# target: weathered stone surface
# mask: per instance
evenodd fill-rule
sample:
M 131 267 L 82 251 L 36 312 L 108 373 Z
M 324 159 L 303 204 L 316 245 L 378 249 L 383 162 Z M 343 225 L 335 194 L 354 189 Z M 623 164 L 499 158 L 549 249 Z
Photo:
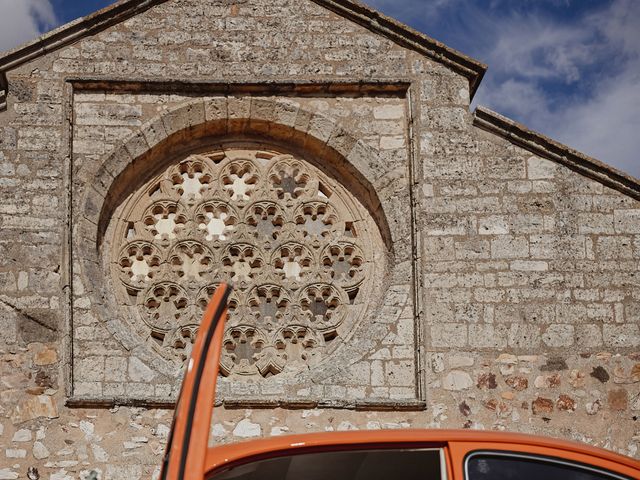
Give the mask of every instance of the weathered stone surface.
M 28 395 L 27 398 L 19 402 L 15 407 L 11 415 L 11 419 L 14 424 L 17 424 L 40 417 L 45 417 L 50 419 L 57 418 L 59 415 L 55 400 L 53 397 L 46 395 Z
M 143 363 L 140 359 L 132 356 L 129 360 L 128 373 L 129 378 L 131 381 L 138 382 L 143 381 L 147 382 L 153 380 L 155 374 L 153 370 Z
M 537 397 L 532 403 L 532 410 L 534 415 L 541 414 L 549 414 L 553 412 L 554 408 L 553 401 L 550 399 L 541 397 Z
M 497 388 L 496 376 L 492 373 L 483 373 L 478 376 L 477 383 L 477 387 L 481 389 L 493 389 Z
M 568 395 L 561 394 L 556 402 L 556 406 L 559 411 L 575 411 L 577 407 L 576 401 Z
M 15 480 L 19 478 L 19 474 L 13 470 L 9 468 L 1 468 L 0 471 L 0 480 Z
M 615 389 L 608 392 L 608 404 L 611 409 L 615 411 L 625 411 L 628 406 L 628 392 L 623 389 Z
M 474 385 L 474 383 L 471 377 L 467 372 L 463 371 L 452 371 L 444 377 L 443 382 L 443 388 L 446 390 L 450 390 L 454 391 L 463 390 L 470 388 Z
M 12 438 L 12 442 L 30 442 L 32 439 L 32 433 L 30 430 L 26 429 L 20 429 L 15 432 Z
M 550 357 L 543 366 L 539 367 L 541 371 L 558 371 L 567 370 L 568 368 L 567 364 L 565 359 L 560 357 Z
M 604 367 L 603 367 L 599 365 L 595 367 L 594 367 L 591 373 L 590 372 L 590 376 L 596 379 L 602 383 L 605 383 L 609 381 L 610 377 L 610 376 Z
M 558 374 L 551 375 L 540 375 L 535 378 L 534 383 L 535 388 L 558 388 L 561 384 L 561 376 Z
M 32 453 L 35 459 L 40 460 L 42 460 L 48 458 L 50 454 L 49 450 L 46 447 L 42 442 L 38 441 L 36 441 L 33 445 Z
M 294 285 L 279 302 L 240 301 L 243 328 L 267 324 L 268 312 L 290 312 L 292 303 L 319 317 L 338 302 L 350 312 L 334 330 L 317 326 L 314 339 L 288 330 L 277 345 L 303 362 L 250 364 L 267 341 L 238 330 L 227 338 L 227 370 L 254 368 L 250 382 L 229 376 L 219 381 L 219 399 L 236 401 L 234 409 L 216 408 L 215 443 L 286 433 L 372 428 L 469 428 L 504 429 L 577 438 L 637 457 L 640 447 L 631 417 L 638 412 L 640 291 L 638 276 L 640 203 L 628 195 L 520 146 L 525 143 L 473 125 L 468 80 L 452 70 L 311 2 L 270 1 L 214 2 L 171 0 L 9 71 L 9 111 L 0 113 L 0 227 L 0 438 L 12 461 L 0 468 L 0 478 L 17 478 L 36 464 L 43 478 L 155 478 L 167 435 L 171 412 L 143 408 L 65 408 L 66 388 L 81 399 L 167 400 L 176 395 L 180 362 L 168 361 L 162 351 L 182 348 L 186 357 L 195 325 L 171 323 L 173 344 L 161 323 L 151 328 L 153 304 L 143 302 L 152 282 L 119 289 L 120 305 L 113 301 L 120 255 L 129 235 L 164 251 L 148 264 L 132 253 L 127 266 L 143 277 L 157 267 L 180 289 L 215 285 L 221 271 L 236 283 L 247 274 L 269 271 L 269 285 Z M 269 211 L 250 220 L 241 214 L 254 202 L 241 198 L 256 185 L 269 185 L 273 171 L 251 180 L 239 169 L 226 173 L 220 159 L 213 178 L 226 178 L 214 193 L 202 191 L 209 183 L 197 171 L 178 171 L 165 192 L 174 200 L 184 189 L 236 209 L 233 227 L 240 231 L 258 223 L 268 240 L 242 235 L 254 254 L 250 262 L 228 253 L 228 240 L 220 240 L 208 262 L 217 267 L 194 283 L 206 265 L 206 250 L 175 254 L 171 228 L 149 231 L 158 219 L 181 227 L 181 211 L 151 212 L 151 223 L 132 221 L 121 235 L 109 230 L 109 221 L 144 192 L 143 183 L 192 153 L 207 153 L 230 140 L 242 140 L 241 148 L 263 152 L 248 163 L 266 166 L 274 151 L 294 152 L 315 168 L 306 183 L 322 182 L 322 204 L 339 204 L 340 215 L 292 208 L 301 171 L 284 177 L 289 193 L 273 203 L 288 214 L 272 223 Z M 297 296 L 308 283 L 295 284 L 317 257 L 316 281 L 329 285 L 356 279 L 327 303 L 322 293 L 301 302 Z M 328 400 L 343 408 L 309 409 L 249 408 L 262 399 L 285 402 Z M 340 242 L 355 243 L 363 252 L 323 251 L 323 225 L 332 225 Z M 309 231 L 301 237 L 268 237 L 271 231 L 305 224 Z M 200 288 L 193 288 L 185 308 L 198 317 Z M 400 89 L 389 92 L 388 79 L 408 81 L 411 99 Z M 75 85 L 71 94 L 69 79 L 103 79 L 99 86 Z M 358 277 L 358 255 L 373 286 L 368 290 Z M 192 226 L 190 240 L 209 231 L 199 227 L 213 206 Z M 399 403 L 424 411 L 379 411 Z M 32 431 L 30 441 L 12 441 L 23 428 Z M 301 245 L 284 253 L 278 250 L 284 241 Z
M 53 348 L 46 347 L 36 352 L 34 356 L 34 364 L 42 366 L 54 364 L 58 361 L 57 351 Z
M 233 434 L 238 437 L 243 438 L 256 437 L 261 435 L 261 428 L 259 424 L 253 423 L 248 419 L 242 419 L 236 426 L 233 431 Z
M 6 449 L 5 452 L 5 456 L 9 459 L 22 459 L 26 458 L 28 452 L 24 449 Z
M 469 416 L 471 413 L 471 409 L 468 404 L 464 401 L 463 402 L 459 404 L 459 410 L 461 414 L 465 416 Z
M 528 386 L 528 380 L 526 377 L 514 375 L 515 376 L 510 376 L 505 379 L 505 383 L 515 390 L 520 391 L 526 390 Z
M 593 415 L 597 414 L 600 410 L 601 408 L 601 404 L 599 400 L 594 400 L 596 401 L 586 403 L 585 407 L 588 415 Z

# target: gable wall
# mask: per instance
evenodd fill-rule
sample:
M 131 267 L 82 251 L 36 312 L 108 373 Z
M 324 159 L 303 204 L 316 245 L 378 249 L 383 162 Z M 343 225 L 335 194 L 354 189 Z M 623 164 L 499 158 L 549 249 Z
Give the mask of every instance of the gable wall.
M 496 429 L 512 429 L 514 425 L 539 434 L 567 435 L 577 440 L 629 438 L 638 405 L 638 302 L 640 292 L 638 281 L 638 201 L 472 126 L 465 133 L 429 135 L 429 159 L 425 161 L 418 222 L 422 236 L 423 308 L 428 357 L 426 366 L 432 401 L 458 405 L 457 415 L 468 427 L 492 425 Z M 636 452 L 632 439 L 626 446 Z
M 125 137 L 164 108 L 187 100 L 179 92 L 136 98 L 118 94 L 116 105 L 95 116 L 95 125 L 68 125 L 73 112 L 70 78 L 203 82 L 408 80 L 411 84 L 409 97 L 401 101 L 412 111 L 413 129 L 387 136 L 387 147 L 405 138 L 403 158 L 414 174 L 414 275 L 417 279 L 415 334 L 422 354 L 411 358 L 410 383 L 399 388 L 419 387 L 417 398 L 426 399 L 426 410 L 405 412 L 354 411 L 341 409 L 218 409 L 213 430 L 216 441 L 231 441 L 252 436 L 348 428 L 461 427 L 506 429 L 573 438 L 634 455 L 638 453 L 633 420 L 639 403 L 640 286 L 637 273 L 640 256 L 640 205 L 634 200 L 472 126 L 467 80 L 309 2 L 203 2 L 174 0 L 10 72 L 9 110 L 0 114 L 0 337 L 2 392 L 0 396 L 0 462 L 10 472 L 24 472 L 29 465 L 39 465 L 42 476 L 55 472 L 75 478 L 95 468 L 107 478 L 148 478 L 158 464 L 171 416 L 168 410 L 134 408 L 90 409 L 65 407 L 70 371 L 66 363 L 71 345 L 67 328 L 69 281 L 66 277 L 69 188 L 80 199 L 84 187 L 73 174 L 72 160 L 98 161 Z M 386 155 L 379 134 L 386 126 L 373 127 L 375 106 L 364 108 L 359 100 L 306 99 L 339 124 L 351 125 L 363 142 Z M 393 358 L 387 367 L 377 360 L 350 373 L 380 387 L 394 375 Z M 407 204 L 406 192 L 394 191 L 393 184 L 384 190 L 391 204 Z M 350 382 L 337 379 L 335 392 L 342 395 Z M 358 122 L 348 118 L 356 109 L 369 120 Z M 71 129 L 77 136 L 70 152 Z

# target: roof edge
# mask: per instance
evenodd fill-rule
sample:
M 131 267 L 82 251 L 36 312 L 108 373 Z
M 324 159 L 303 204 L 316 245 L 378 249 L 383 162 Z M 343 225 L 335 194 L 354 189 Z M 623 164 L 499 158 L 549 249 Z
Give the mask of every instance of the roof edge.
M 511 142 L 545 158 L 564 165 L 577 172 L 637 200 L 640 200 L 640 180 L 601 161 L 573 149 L 544 135 L 534 131 L 519 123 L 482 106 L 478 106 L 474 113 L 473 125 L 502 137 Z
M 388 38 L 406 48 L 416 51 L 421 54 L 445 65 L 468 79 L 470 86 L 470 99 L 472 100 L 488 67 L 487 65 L 448 46 L 417 30 L 358 1 L 350 0 L 310 0 L 315 3 L 357 23 L 372 31 Z
M 445 65 L 468 79 L 470 86 L 470 98 L 472 99 L 487 69 L 486 65 L 449 47 L 422 33 L 357 1 L 351 0 L 310 0 L 315 3 L 348 19 L 403 46 Z M 68 45 L 73 42 L 133 16 L 168 0 L 121 0 L 114 4 L 85 17 L 70 22 L 0 56 L 0 111 L 6 109 L 6 101 L 8 93 L 8 84 L 6 72 L 42 55 Z
M 0 111 L 6 109 L 7 105 L 8 88 L 7 71 L 17 67 L 35 58 L 68 45 L 86 36 L 97 32 L 131 17 L 167 0 L 121 0 L 113 4 L 89 15 L 70 22 L 44 34 L 34 40 L 7 52 L 0 56 Z
M 7 105 L 8 82 L 5 72 L 0 71 L 0 112 L 6 109 Z

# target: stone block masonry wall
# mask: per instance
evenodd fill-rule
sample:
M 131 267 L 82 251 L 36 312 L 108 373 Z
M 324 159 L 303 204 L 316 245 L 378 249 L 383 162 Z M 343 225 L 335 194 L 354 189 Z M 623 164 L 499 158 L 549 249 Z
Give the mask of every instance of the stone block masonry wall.
M 75 377 L 83 391 L 103 397 L 153 384 L 154 370 L 123 350 L 88 301 L 91 277 L 67 278 L 70 237 L 69 196 L 74 198 L 74 212 L 80 212 L 86 189 L 107 190 L 100 165 L 126 142 L 137 154 L 143 127 L 143 145 L 159 141 L 159 131 L 189 119 L 181 114 L 150 128 L 145 122 L 205 97 L 211 106 L 235 96 L 208 91 L 206 84 L 262 84 L 262 93 L 240 99 L 225 113 L 255 109 L 260 116 L 277 104 L 280 123 L 293 122 L 298 111 L 315 138 L 354 152 L 349 158 L 364 177 L 377 179 L 371 190 L 381 201 L 397 259 L 393 279 L 414 277 L 391 292 L 382 318 L 395 318 L 375 327 L 386 334 L 373 344 L 367 333 L 350 339 L 353 345 L 367 345 L 360 361 L 337 368 L 323 385 L 299 391 L 300 397 L 343 398 L 351 405 L 365 397 L 383 397 L 389 404 L 419 397 L 408 412 L 345 409 L 217 408 L 212 428 L 213 441 L 224 442 L 286 433 L 371 428 L 478 428 L 512 430 L 575 439 L 638 457 L 640 401 L 640 201 L 479 128 L 469 112 L 469 80 L 445 67 L 311 2 L 246 0 L 169 0 L 107 29 L 9 70 L 8 109 L 0 114 L 0 479 L 24 478 L 28 466 L 37 466 L 43 479 L 89 478 L 94 469 L 102 479 L 146 479 L 156 474 L 171 418 L 171 410 L 136 407 L 69 408 L 71 357 L 81 366 L 78 376 L 108 378 L 109 388 Z M 380 95 L 335 92 L 341 83 L 391 85 L 399 82 L 408 87 L 405 93 Z M 298 95 L 281 89 L 290 84 L 325 85 L 325 90 Z M 73 333 L 68 329 L 70 286 L 76 297 Z M 222 390 L 243 394 L 237 382 L 222 382 Z M 330 137 L 340 126 L 349 136 Z M 158 390 L 171 391 L 170 381 Z
M 637 314 L 640 297 L 638 269 L 638 202 L 549 161 L 516 149 L 489 144 L 493 153 L 481 160 L 458 166 L 453 172 L 431 173 L 433 182 L 425 185 L 423 224 L 426 296 L 436 304 L 430 308 L 432 345 L 436 347 L 509 349 L 529 353 L 540 348 L 559 353 L 574 349 L 584 352 L 595 352 L 605 349 L 631 353 L 640 345 L 640 333 Z
M 492 414 L 491 428 L 518 429 L 540 433 L 557 432 L 585 441 L 602 441 L 610 448 L 615 444 L 633 455 L 637 450 L 640 383 L 638 303 L 640 299 L 638 229 L 639 202 L 556 163 L 544 159 L 472 126 L 470 115 L 450 116 L 447 124 L 440 119 L 435 131 L 423 134 L 422 210 L 417 224 L 422 236 L 423 294 L 427 350 L 431 353 L 427 368 L 429 400 L 446 405 L 457 404 L 467 427 L 476 428 L 479 415 Z M 428 100 L 422 106 L 424 116 L 435 108 Z
M 471 353 L 431 354 L 429 361 L 429 408 L 421 412 L 356 411 L 341 409 L 215 409 L 211 433 L 211 444 L 234 442 L 283 434 L 361 429 L 428 428 L 484 428 L 522 431 L 580 440 L 634 456 L 638 454 L 637 439 L 627 435 L 632 418 L 640 409 L 640 401 L 629 387 L 638 380 L 638 357 L 602 353 L 588 358 L 566 359 L 572 368 L 565 368 L 561 361 L 550 360 L 544 355 L 490 355 Z M 171 422 L 172 410 L 119 407 L 108 409 L 69 409 L 62 406 L 55 391 L 59 386 L 55 378 L 57 355 L 53 347 L 33 342 L 28 347 L 16 348 L 2 354 L 0 368 L 3 385 L 0 425 L 0 478 L 9 479 L 24 478 L 28 466 L 37 466 L 43 479 L 88 479 L 94 470 L 101 479 L 133 480 L 157 478 L 161 458 Z M 32 399 L 25 408 L 15 409 L 25 395 Z

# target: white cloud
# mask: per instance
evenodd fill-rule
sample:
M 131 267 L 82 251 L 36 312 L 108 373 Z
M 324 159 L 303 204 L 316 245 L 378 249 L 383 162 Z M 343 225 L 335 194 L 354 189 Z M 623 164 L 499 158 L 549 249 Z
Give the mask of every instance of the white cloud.
M 548 119 L 550 112 L 548 111 L 546 93 L 532 82 L 509 78 L 501 82 L 489 80 L 479 93 L 474 102 L 491 107 L 502 112 L 508 112 L 515 117 L 520 118 L 525 118 Z
M 640 35 L 638 35 L 638 25 L 640 21 L 640 2 L 633 0 L 620 0 L 615 2 L 605 14 L 591 17 L 590 21 L 601 33 L 609 55 L 615 55 L 621 59 L 616 66 L 617 70 L 605 73 L 593 87 L 593 95 L 584 102 L 577 102 L 568 109 L 564 116 L 564 123 L 557 126 L 559 138 L 604 161 L 609 161 L 640 179 L 640 97 Z
M 0 51 L 9 50 L 25 42 L 32 40 L 45 31 L 49 30 L 58 23 L 50 0 L 0 0 L 0 40 Z
M 503 74 L 524 76 L 533 79 L 558 79 L 568 83 L 576 81 L 580 78 L 580 68 L 596 60 L 599 48 L 590 31 L 582 28 L 559 27 L 534 16 L 510 18 L 501 25 L 498 39 L 490 55 L 496 63 L 496 72 Z
M 640 178 L 640 72 L 635 68 L 630 68 L 622 74 L 599 86 L 591 99 L 572 105 L 555 118 L 554 127 L 556 137 L 561 141 L 575 148 Z
M 486 84 L 482 86 L 476 101 L 508 115 L 576 149 L 630 173 L 640 179 L 640 134 L 640 37 L 637 33 L 637 26 L 640 21 L 640 2 L 632 0 L 616 0 L 609 7 L 588 15 L 571 25 L 562 24 L 542 17 L 510 18 L 502 19 L 492 48 L 486 52 L 486 58 L 493 73 L 487 76 Z M 556 82 L 555 89 L 544 82 Z
M 640 54 L 640 35 L 638 35 L 638 27 L 640 20 L 640 3 L 636 0 L 617 0 L 612 5 L 606 15 L 594 15 L 590 18 L 590 22 L 599 29 L 606 32 L 606 37 L 611 45 L 621 49 L 621 53 L 635 56 L 637 61 Z

